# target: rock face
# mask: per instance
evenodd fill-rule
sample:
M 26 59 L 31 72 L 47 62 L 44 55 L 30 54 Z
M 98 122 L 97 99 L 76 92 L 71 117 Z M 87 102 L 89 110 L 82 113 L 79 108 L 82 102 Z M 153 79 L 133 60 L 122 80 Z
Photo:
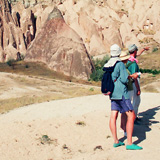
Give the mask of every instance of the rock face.
M 56 8 L 54 8 L 52 12 L 49 15 L 47 20 L 37 36 L 27 51 L 25 60 L 28 61 L 34 61 L 32 62 L 39 61 L 43 62 L 46 64 L 51 68 L 58 72 L 61 72 L 69 76 L 78 77 L 76 78 L 84 79 L 88 79 L 91 72 L 93 68 L 92 63 L 81 38 L 80 38 L 78 34 L 67 25 L 66 24 L 60 11 Z
M 159 5 L 160 3 L 158 0 L 140 0 L 142 1 L 134 0 L 91 0 L 81 1 L 83 0 L 75 1 L 71 0 L 63 1 L 63 4 L 57 6 L 62 12 L 64 16 L 65 22 L 76 31 L 82 38 L 90 55 L 96 55 L 101 54 L 104 52 L 108 52 L 111 45 L 115 43 L 119 44 L 123 48 L 128 47 L 129 44 L 134 43 L 140 46 L 146 45 L 144 42 L 146 38 L 150 37 L 149 38 L 154 40 L 158 43 L 160 38 L 156 39 L 158 37 L 153 35 L 160 30 L 160 19 L 155 17 L 159 17 L 160 11 Z
M 90 72 L 91 68 L 90 60 L 84 60 L 86 55 L 94 56 L 109 54 L 109 49 L 112 44 L 117 43 L 122 48 L 126 48 L 129 44 L 134 43 L 140 48 L 146 45 L 153 47 L 152 46 L 159 48 L 160 40 L 160 21 L 159 17 L 160 13 L 160 0 L 84 0 L 10 0 L 0 1 L 0 61 L 5 62 L 10 59 L 17 59 L 17 53 L 27 55 L 26 59 L 30 59 L 34 60 L 35 55 L 31 55 L 30 49 L 34 47 L 34 54 L 39 54 L 35 60 L 43 61 L 51 68 L 69 75 L 77 76 L 81 72 L 81 77 L 87 77 Z M 55 19 L 54 17 L 49 20 L 46 19 L 54 13 L 50 14 L 55 6 L 61 11 L 63 17 Z M 80 60 L 76 60 L 82 65 L 81 69 L 77 68 L 77 71 L 73 70 L 73 65 L 75 69 L 75 65 L 70 63 L 73 59 L 75 55 L 81 55 Z M 42 31 L 48 26 L 46 32 L 48 39 L 41 35 L 45 35 Z M 51 46 L 44 43 L 44 38 L 48 42 L 54 42 Z M 52 32 L 49 28 L 49 25 L 54 27 Z M 43 48 L 38 44 L 43 41 Z M 88 65 L 88 66 L 85 72 L 83 67 Z M 53 54 L 49 56 L 48 57 L 48 52 Z M 48 34 L 49 30 L 53 35 Z M 50 40 L 50 37 L 55 39 Z M 7 2 L 12 2 L 11 4 Z M 35 44 L 39 46 L 38 48 Z M 51 48 L 53 44 L 53 48 Z
M 159 6 L 160 4 L 159 0 L 140 0 L 142 1 L 134 0 L 81 0 L 11 0 L 14 5 L 12 5 L 12 10 L 11 14 L 15 20 L 16 26 L 20 25 L 20 29 L 22 30 L 22 34 L 25 40 L 25 46 L 27 50 L 27 48 L 43 26 L 49 14 L 53 9 L 55 5 L 61 12 L 67 25 L 69 25 L 72 29 L 76 31 L 83 40 L 84 45 L 85 45 L 88 52 L 91 56 L 102 54 L 108 52 L 110 47 L 114 43 L 116 43 L 123 48 L 127 46 L 132 43 L 136 43 L 138 46 L 145 45 L 143 43 L 147 37 L 154 40 L 159 43 L 160 39 L 158 37 L 156 32 L 160 32 L 160 20 L 159 18 L 160 10 Z M 25 49 L 21 43 L 20 48 L 23 48 L 19 51 L 25 53 Z M 18 17 L 19 14 L 19 20 L 16 20 Z M 17 32 L 20 33 L 20 31 Z
M 35 23 L 33 14 L 31 10 L 25 10 L 22 4 L 21 3 L 17 4 L 17 8 L 18 12 L 12 8 L 10 2 L 9 4 L 8 0 L 2 0 L 4 1 L 0 1 L 0 47 L 0 61 L 3 62 L 7 61 L 11 59 L 16 59 L 17 57 L 17 53 L 23 54 L 25 55 L 27 49 L 32 40 L 34 39 L 35 35 Z M 31 28 L 33 28 L 32 33 L 31 32 Z

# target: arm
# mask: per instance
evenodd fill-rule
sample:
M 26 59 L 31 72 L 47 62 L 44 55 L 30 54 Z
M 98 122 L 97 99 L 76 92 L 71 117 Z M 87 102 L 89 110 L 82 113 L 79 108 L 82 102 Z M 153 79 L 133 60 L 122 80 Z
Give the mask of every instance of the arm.
M 148 51 L 149 49 L 149 47 L 144 47 L 144 48 L 140 50 L 137 52 L 137 56 L 140 56 L 145 50 Z
M 138 78 L 134 79 L 134 82 L 137 89 L 137 95 L 140 95 L 141 93 L 139 84 L 137 79 Z
M 141 91 L 140 92 L 140 87 L 139 83 L 137 79 L 138 77 L 138 73 L 137 73 L 139 69 L 137 64 L 135 63 L 130 66 L 132 67 L 130 71 L 131 75 L 127 78 L 131 78 L 134 79 L 134 82 L 137 89 L 137 95 L 140 95 Z

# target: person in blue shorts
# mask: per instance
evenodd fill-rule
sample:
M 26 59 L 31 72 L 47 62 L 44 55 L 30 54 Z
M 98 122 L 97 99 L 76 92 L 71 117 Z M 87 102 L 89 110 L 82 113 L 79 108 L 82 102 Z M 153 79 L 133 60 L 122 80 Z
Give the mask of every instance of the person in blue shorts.
M 110 67 L 115 65 L 114 70 L 112 73 L 112 78 L 114 82 L 114 89 L 111 95 L 110 94 L 111 104 L 111 113 L 110 120 L 109 124 L 110 128 L 114 141 L 113 147 L 117 147 L 125 145 L 124 143 L 118 140 L 117 133 L 116 122 L 118 115 L 119 111 L 121 113 L 126 113 L 127 117 L 126 129 L 127 133 L 127 142 L 126 149 L 129 150 L 139 150 L 143 148 L 139 146 L 132 143 L 132 137 L 134 125 L 135 115 L 133 107 L 129 98 L 129 96 L 127 86 L 128 78 L 130 78 L 130 77 L 127 72 L 126 68 L 124 64 L 121 60 L 120 57 L 121 51 L 120 47 L 116 44 L 115 44 L 110 47 L 110 51 L 111 57 L 109 61 L 103 66 L 106 67 Z M 115 64 L 117 61 L 121 61 L 119 63 Z

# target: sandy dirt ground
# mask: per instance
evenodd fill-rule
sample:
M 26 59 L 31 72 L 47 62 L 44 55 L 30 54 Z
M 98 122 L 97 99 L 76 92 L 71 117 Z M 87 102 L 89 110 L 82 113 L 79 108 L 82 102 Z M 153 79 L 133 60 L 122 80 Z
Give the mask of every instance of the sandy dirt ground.
M 0 114 L 0 159 L 3 160 L 118 160 L 141 160 L 143 159 L 148 160 L 152 159 L 155 160 L 159 160 L 160 146 L 159 147 L 160 141 L 159 137 L 160 129 L 160 93 L 142 93 L 141 98 L 141 103 L 139 111 L 141 120 L 139 125 L 134 126 L 133 142 L 143 147 L 143 150 L 137 151 L 127 151 L 124 146 L 113 148 L 113 140 L 109 128 L 110 106 L 110 100 L 105 96 L 101 94 L 53 101 L 37 104 L 27 106 L 13 110 L 5 114 Z M 127 143 L 126 138 L 120 130 L 119 123 L 120 125 L 120 120 L 119 115 L 117 125 L 118 138 Z

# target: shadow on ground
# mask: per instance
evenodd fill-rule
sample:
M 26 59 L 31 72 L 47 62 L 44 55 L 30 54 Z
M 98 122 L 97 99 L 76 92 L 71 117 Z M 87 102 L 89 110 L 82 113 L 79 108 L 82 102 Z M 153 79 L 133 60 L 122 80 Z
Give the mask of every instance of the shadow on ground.
M 135 141 L 134 144 L 138 144 L 144 140 L 146 139 L 146 132 L 147 132 L 151 131 L 151 127 L 150 126 L 155 124 L 160 123 L 160 121 L 157 121 L 154 116 L 155 116 L 158 111 L 160 110 L 160 106 L 157 106 L 157 107 L 149 109 L 146 111 L 139 113 L 140 119 L 137 123 L 137 124 L 134 125 L 133 137 L 135 136 L 139 139 Z M 125 137 L 124 137 L 119 140 L 123 141 L 127 138 Z

